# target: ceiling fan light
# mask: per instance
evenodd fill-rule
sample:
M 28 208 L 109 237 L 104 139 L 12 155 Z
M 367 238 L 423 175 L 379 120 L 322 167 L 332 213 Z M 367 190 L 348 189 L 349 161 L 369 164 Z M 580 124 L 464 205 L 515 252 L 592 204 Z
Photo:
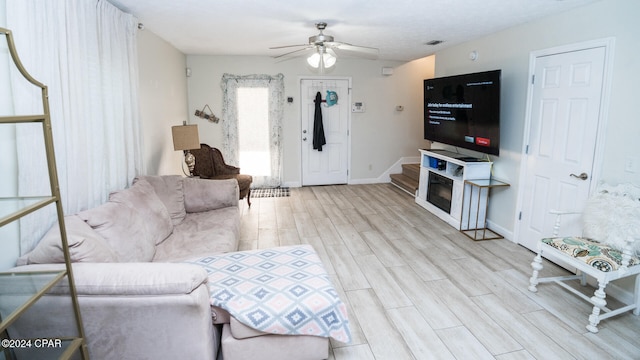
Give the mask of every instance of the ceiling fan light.
M 324 53 L 323 56 L 324 67 L 327 68 L 329 68 L 335 65 L 336 61 L 336 57 L 335 57 L 328 53 Z
M 320 55 L 319 53 L 315 53 L 313 54 L 307 58 L 307 62 L 310 66 L 314 68 L 318 68 L 320 64 Z
M 319 68 L 321 65 L 321 60 L 322 58 L 322 62 L 323 68 L 329 68 L 335 65 L 337 58 L 332 55 L 328 53 L 323 53 L 321 57 L 320 53 L 315 53 L 307 58 L 307 62 L 311 67 L 315 68 Z

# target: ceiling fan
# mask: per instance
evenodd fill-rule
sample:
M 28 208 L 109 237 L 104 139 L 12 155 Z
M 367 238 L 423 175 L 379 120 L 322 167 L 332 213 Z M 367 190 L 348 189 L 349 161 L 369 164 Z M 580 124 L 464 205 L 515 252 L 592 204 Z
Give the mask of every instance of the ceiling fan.
M 332 67 L 335 63 L 338 55 L 348 55 L 372 59 L 377 59 L 378 55 L 378 49 L 376 48 L 349 44 L 347 43 L 334 41 L 334 37 L 323 33 L 327 26 L 325 22 L 315 23 L 316 28 L 321 32 L 317 35 L 309 37 L 309 44 L 291 45 L 272 47 L 269 49 L 281 49 L 298 47 L 300 48 L 274 57 L 275 58 L 287 58 L 301 56 L 311 54 L 307 59 L 308 64 L 315 68 L 327 68 Z

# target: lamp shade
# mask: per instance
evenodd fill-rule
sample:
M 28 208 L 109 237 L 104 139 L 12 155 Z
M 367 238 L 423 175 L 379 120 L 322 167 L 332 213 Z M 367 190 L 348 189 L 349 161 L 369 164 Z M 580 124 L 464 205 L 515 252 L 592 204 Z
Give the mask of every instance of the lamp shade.
M 330 54 L 324 52 L 322 53 L 318 52 L 313 54 L 307 58 L 307 62 L 311 67 L 316 68 L 321 67 L 321 61 L 324 68 L 329 68 L 333 66 L 336 62 L 336 58 Z
M 200 148 L 200 144 L 197 125 L 183 125 L 179 126 L 172 126 L 172 133 L 174 148 L 174 150 L 187 150 L 198 149 Z

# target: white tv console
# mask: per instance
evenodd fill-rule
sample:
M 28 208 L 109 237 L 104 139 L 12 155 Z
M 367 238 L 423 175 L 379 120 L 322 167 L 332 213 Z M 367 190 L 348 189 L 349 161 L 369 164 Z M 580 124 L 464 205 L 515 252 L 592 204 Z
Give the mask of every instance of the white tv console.
M 474 195 L 471 188 L 465 192 L 465 180 L 489 180 L 491 176 L 491 162 L 444 150 L 435 149 L 429 150 L 420 149 L 421 156 L 419 188 L 415 199 L 416 203 L 423 207 L 458 230 L 468 230 L 471 224 L 480 224 L 484 225 L 486 217 L 486 206 L 488 199 L 488 192 L 482 192 Z M 446 204 L 437 204 L 440 200 L 450 197 L 450 208 L 447 212 Z

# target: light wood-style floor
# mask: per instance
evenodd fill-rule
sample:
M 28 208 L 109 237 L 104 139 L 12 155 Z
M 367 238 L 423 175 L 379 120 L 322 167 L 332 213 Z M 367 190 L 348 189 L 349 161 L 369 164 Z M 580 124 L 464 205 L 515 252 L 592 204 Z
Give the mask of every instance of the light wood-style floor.
M 347 345 L 331 341 L 330 360 L 383 359 L 502 359 L 640 359 L 640 318 L 629 313 L 603 321 L 598 334 L 589 333 L 585 328 L 591 306 L 555 285 L 541 285 L 537 294 L 529 293 L 527 287 L 533 253 L 507 240 L 473 241 L 416 205 L 412 198 L 389 184 L 293 187 L 291 196 L 284 198 L 254 198 L 250 209 L 242 200 L 241 250 L 309 243 L 319 253 L 343 300 L 348 304 L 353 342 Z M 548 263 L 542 275 L 566 272 Z

